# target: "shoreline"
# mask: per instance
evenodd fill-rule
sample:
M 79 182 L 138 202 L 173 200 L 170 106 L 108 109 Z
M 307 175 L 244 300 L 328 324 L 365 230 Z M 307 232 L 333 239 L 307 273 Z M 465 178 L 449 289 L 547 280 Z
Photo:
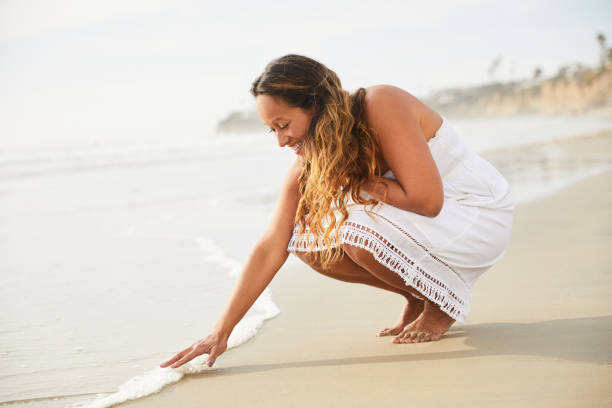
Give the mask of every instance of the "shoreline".
M 612 279 L 609 275 L 612 217 L 612 195 L 607 187 L 612 179 L 611 169 L 564 187 L 546 196 L 517 205 L 512 237 L 505 256 L 481 277 L 474 287 L 473 308 L 465 325 L 454 324 L 441 340 L 428 343 L 401 345 L 391 344 L 392 337 L 375 338 L 375 332 L 395 322 L 403 305 L 402 297 L 363 285 L 355 285 L 326 278 L 303 265 L 285 265 L 271 282 L 272 297 L 281 310 L 280 315 L 265 322 L 259 333 L 247 343 L 220 356 L 214 368 L 198 375 L 187 375 L 183 380 L 149 396 L 120 404 L 124 406 L 201 406 L 203 402 L 219 406 L 366 406 L 404 401 L 428 404 L 454 403 L 460 406 L 488 403 L 510 407 L 529 400 L 531 406 L 575 406 L 579 404 L 603 405 L 612 403 L 612 396 L 605 391 L 612 380 L 612 299 Z

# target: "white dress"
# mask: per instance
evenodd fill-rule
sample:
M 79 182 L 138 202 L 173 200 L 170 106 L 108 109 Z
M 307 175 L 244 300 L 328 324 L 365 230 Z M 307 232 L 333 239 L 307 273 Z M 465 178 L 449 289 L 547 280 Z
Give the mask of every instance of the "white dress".
M 443 123 L 434 136 L 427 143 L 443 181 L 444 203 L 441 212 L 435 217 L 429 217 L 401 209 L 382 202 L 373 209 L 371 218 L 366 212 L 366 205 L 356 204 L 349 198 L 348 208 L 349 218 L 340 228 L 341 241 L 362 248 L 372 253 L 379 262 L 402 277 L 406 284 L 413 287 L 454 319 L 463 323 L 469 312 L 473 286 L 477 278 L 503 257 L 511 234 L 514 212 L 514 206 L 508 182 L 492 164 L 469 148 L 446 118 L 442 115 Z M 297 225 L 287 248 L 289 252 L 306 251 L 308 244 L 304 239 L 297 241 Z M 394 174 L 389 170 L 383 177 L 395 179 Z M 314 250 L 322 250 L 323 244 L 319 241 Z M 371 197 L 363 192 L 364 197 Z

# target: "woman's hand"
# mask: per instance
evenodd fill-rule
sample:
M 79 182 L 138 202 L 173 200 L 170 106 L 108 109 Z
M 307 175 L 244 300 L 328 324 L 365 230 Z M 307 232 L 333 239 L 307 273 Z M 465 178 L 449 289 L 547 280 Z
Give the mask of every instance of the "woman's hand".
M 208 356 L 207 365 L 211 368 L 217 357 L 227 349 L 227 336 L 214 332 L 205 338 L 198 341 L 175 355 L 170 359 L 160 365 L 163 369 L 171 364 L 171 368 L 176 368 L 181 366 L 196 357 L 207 352 Z
M 377 181 L 373 180 L 367 180 L 362 187 L 362 190 L 368 193 L 368 194 L 372 194 L 375 190 L 375 187 L 377 183 Z

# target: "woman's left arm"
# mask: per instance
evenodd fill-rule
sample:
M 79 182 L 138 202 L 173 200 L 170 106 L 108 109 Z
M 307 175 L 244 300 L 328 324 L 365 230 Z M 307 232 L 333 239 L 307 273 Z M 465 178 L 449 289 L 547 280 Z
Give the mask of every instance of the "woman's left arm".
M 431 217 L 437 216 L 442 209 L 444 197 L 442 180 L 416 115 L 412 112 L 409 100 L 413 96 L 397 87 L 382 85 L 369 88 L 365 98 L 366 106 L 366 120 L 375 133 L 382 150 L 382 155 L 398 181 L 385 178 L 368 181 L 363 189 L 377 199 L 408 211 Z M 383 183 L 388 186 L 387 197 L 384 198 L 385 189 Z
M 437 216 L 441 209 L 443 204 L 435 205 L 436 202 L 432 200 L 430 201 L 424 200 L 411 196 L 405 192 L 400 183 L 395 180 L 386 178 L 381 178 L 377 181 L 367 181 L 362 189 L 378 200 L 399 208 L 426 216 L 433 217 Z M 385 189 L 382 184 L 387 185 L 386 196 L 385 198 Z

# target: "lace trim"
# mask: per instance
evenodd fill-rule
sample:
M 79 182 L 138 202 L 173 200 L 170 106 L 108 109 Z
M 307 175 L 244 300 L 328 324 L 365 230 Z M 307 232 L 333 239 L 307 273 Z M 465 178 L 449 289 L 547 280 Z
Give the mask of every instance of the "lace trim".
M 374 255 L 377 261 L 403 278 L 406 284 L 413 287 L 430 300 L 440 306 L 441 310 L 456 320 L 464 321 L 465 301 L 458 296 L 445 284 L 424 270 L 414 261 L 388 241 L 385 237 L 366 226 L 352 222 L 347 221 L 340 228 L 339 234 L 343 242 L 366 250 Z M 298 243 L 296 230 L 288 245 L 288 251 L 293 252 L 299 251 L 306 252 L 310 243 L 317 239 L 313 236 L 309 236 L 307 241 L 302 238 Z M 442 263 L 458 275 L 451 267 L 432 254 L 421 244 L 403 230 L 384 217 L 380 217 L 392 224 L 410 238 L 436 260 Z M 312 251 L 323 250 L 326 246 L 319 239 Z
M 400 226 L 380 214 L 374 214 L 386 221 L 412 240 L 415 244 L 422 248 L 430 256 L 437 261 L 441 263 L 453 272 L 463 283 L 467 284 L 463 278 L 454 268 L 438 257 L 430 252 L 426 247 L 419 242 L 411 235 Z

